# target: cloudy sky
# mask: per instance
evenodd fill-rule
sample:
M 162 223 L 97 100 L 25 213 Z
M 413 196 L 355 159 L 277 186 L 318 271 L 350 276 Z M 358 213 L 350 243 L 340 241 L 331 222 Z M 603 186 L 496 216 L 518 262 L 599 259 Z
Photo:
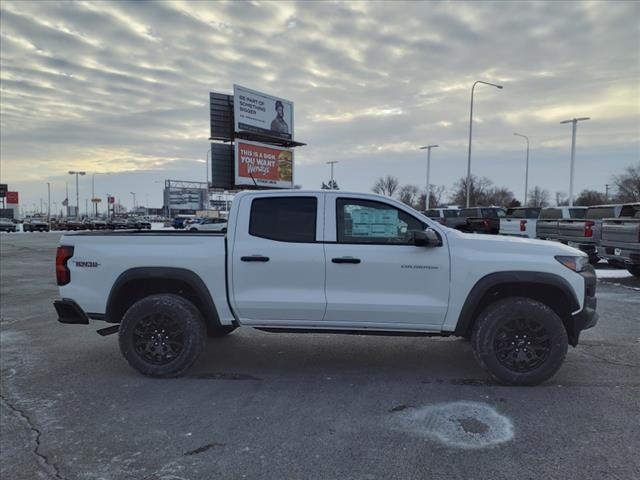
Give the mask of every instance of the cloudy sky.
M 530 186 L 539 185 L 552 192 L 568 192 L 571 127 L 558 122 L 572 117 L 589 116 L 592 120 L 578 124 L 576 191 L 587 187 L 603 191 L 611 176 L 640 159 L 640 2 L 455 3 L 206 2 L 1 2 L 1 178 L 13 190 L 19 190 L 26 210 L 46 197 L 46 182 L 52 183 L 52 203 L 63 201 L 68 169 L 108 174 L 95 176 L 97 196 L 112 192 L 128 206 L 135 190 L 139 203 L 161 206 L 161 182 L 166 178 L 204 181 L 209 132 L 208 92 L 231 92 L 235 83 L 295 101 L 296 139 L 309 145 L 296 150 L 296 184 L 315 189 L 329 176 L 328 160 L 339 160 L 334 172 L 341 189 L 368 191 L 379 175 L 394 174 L 404 183 L 425 184 L 426 160 L 420 145 L 438 143 L 432 155 L 432 183 L 448 186 L 466 173 L 470 89 L 475 79 L 504 84 L 504 89 L 476 86 L 472 171 L 511 188 L 518 198 L 524 195 L 525 142 L 512 132 L 527 134 L 531 141 Z M 91 178 L 80 179 L 81 207 L 90 195 Z M 70 196 L 76 196 L 70 181 Z

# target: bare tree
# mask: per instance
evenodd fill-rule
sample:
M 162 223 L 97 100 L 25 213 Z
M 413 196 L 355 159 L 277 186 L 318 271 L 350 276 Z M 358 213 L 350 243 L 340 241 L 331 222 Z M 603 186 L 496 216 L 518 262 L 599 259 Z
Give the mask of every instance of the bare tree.
M 330 180 L 327 182 L 322 182 L 321 189 L 335 190 L 339 190 L 339 187 L 336 181 L 334 180 Z
M 506 187 L 493 187 L 488 189 L 483 204 L 486 205 L 505 206 L 510 204 L 514 200 L 514 196 L 513 192 Z
M 563 192 L 556 192 L 556 206 L 567 206 L 569 202 L 568 201 L 568 197 L 566 196 L 568 195 Z
M 377 179 L 372 189 L 372 190 L 375 193 L 384 195 L 392 197 L 397 190 L 399 186 L 399 182 L 397 178 L 390 175 L 385 176 L 387 177 L 381 177 Z
M 419 202 L 420 198 L 420 190 L 418 186 L 409 184 L 403 186 L 399 188 L 398 193 L 398 199 L 405 204 L 417 209 L 420 208 Z
M 492 182 L 488 178 L 471 175 L 470 180 L 470 200 L 469 205 L 474 206 L 483 203 L 488 189 L 492 186 Z M 464 176 L 454 183 L 453 190 L 450 196 L 452 202 L 457 205 L 466 205 L 467 176 Z
M 632 165 L 627 167 L 622 174 L 613 177 L 613 182 L 617 190 L 616 201 L 623 202 L 640 202 L 640 162 L 634 166 Z
M 575 199 L 574 204 L 578 206 L 589 206 L 603 204 L 609 203 L 605 194 L 601 192 L 594 190 L 590 190 L 586 189 L 581 191 L 577 198 Z
M 431 184 L 430 193 L 429 208 L 435 208 L 439 206 L 443 203 L 442 199 L 447 188 L 443 185 L 435 185 Z M 426 210 L 426 191 L 421 191 L 418 201 L 419 210 Z
M 531 207 L 545 207 L 549 205 L 549 192 L 536 185 L 533 189 L 530 189 L 528 194 L 529 198 L 526 206 Z

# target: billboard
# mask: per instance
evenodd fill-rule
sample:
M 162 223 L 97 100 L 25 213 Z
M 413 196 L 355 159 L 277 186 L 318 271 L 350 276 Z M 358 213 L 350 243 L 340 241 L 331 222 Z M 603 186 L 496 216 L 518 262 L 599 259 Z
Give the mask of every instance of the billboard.
M 254 142 L 236 139 L 235 146 L 235 185 L 245 185 L 276 188 L 293 188 L 293 150 Z
M 181 187 L 177 186 L 172 186 L 165 189 L 164 196 L 165 200 L 164 205 L 171 210 L 201 210 L 206 205 L 207 193 L 206 189 L 198 188 Z
M 267 137 L 293 141 L 294 135 L 294 113 L 293 102 L 242 87 L 234 84 L 234 127 L 236 132 L 249 132 Z

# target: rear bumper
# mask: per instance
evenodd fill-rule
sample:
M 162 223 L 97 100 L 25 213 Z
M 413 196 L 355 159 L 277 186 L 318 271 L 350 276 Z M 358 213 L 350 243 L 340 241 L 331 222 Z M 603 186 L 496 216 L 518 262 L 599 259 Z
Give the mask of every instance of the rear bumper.
M 635 265 L 640 263 L 640 249 L 623 246 L 616 247 L 615 245 L 605 244 L 597 248 L 597 253 L 599 257 L 608 260 L 616 260 L 623 263 Z M 619 254 L 615 253 L 619 250 Z
M 60 323 L 71 324 L 89 324 L 89 317 L 76 302 L 70 299 L 54 300 L 54 307 L 58 315 L 58 320 Z

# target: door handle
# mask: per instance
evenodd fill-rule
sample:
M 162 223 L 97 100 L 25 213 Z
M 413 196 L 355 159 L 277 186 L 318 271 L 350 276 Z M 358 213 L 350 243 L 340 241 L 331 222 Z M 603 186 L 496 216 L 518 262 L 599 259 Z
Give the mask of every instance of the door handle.
M 269 257 L 264 256 L 260 255 L 254 255 L 250 256 L 243 256 L 241 257 L 241 261 L 246 262 L 267 262 L 269 261 Z
M 341 257 L 339 258 L 332 258 L 332 262 L 338 264 L 358 264 L 362 262 L 359 258 L 349 257 Z

